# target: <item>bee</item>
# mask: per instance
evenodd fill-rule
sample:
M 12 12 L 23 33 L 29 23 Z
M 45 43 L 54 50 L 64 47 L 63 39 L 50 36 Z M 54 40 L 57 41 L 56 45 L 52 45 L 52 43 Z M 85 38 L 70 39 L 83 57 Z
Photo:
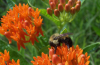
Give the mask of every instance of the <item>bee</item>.
M 71 35 L 73 33 L 68 33 L 60 34 L 56 33 L 54 34 L 50 37 L 49 42 L 50 46 L 54 47 L 55 49 L 54 53 L 56 53 L 57 46 L 60 46 L 62 44 L 60 43 L 65 43 L 66 44 L 68 48 L 72 47 L 73 44 L 71 38 L 67 35 Z

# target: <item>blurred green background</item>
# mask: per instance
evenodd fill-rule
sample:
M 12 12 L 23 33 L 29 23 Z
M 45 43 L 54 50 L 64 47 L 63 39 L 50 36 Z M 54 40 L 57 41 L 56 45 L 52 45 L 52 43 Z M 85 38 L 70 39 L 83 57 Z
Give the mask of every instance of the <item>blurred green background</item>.
M 73 35 L 71 37 L 73 41 L 75 47 L 77 44 L 81 47 L 80 48 L 84 49 L 85 48 L 84 52 L 85 51 L 87 51 L 87 49 L 90 56 L 90 65 L 100 65 L 100 46 L 98 46 L 99 43 L 100 45 L 100 0 L 85 0 L 81 7 L 80 11 L 77 14 L 75 18 L 72 22 L 68 23 L 69 27 L 68 33 L 69 32 L 73 33 Z M 38 38 L 41 44 L 46 44 L 39 47 L 40 48 L 41 48 L 44 49 L 42 47 L 44 47 L 44 48 L 48 46 L 49 43 L 48 42 L 50 36 L 55 33 L 57 28 L 53 22 L 47 19 L 47 18 L 40 14 L 42 16 L 43 20 L 43 26 L 42 26 L 44 33 L 44 37 L 40 36 Z M 5 15 L 10 8 L 12 9 L 15 3 L 16 4 L 23 3 L 27 4 L 29 2 L 26 0 L 11 0 L 13 1 L 9 0 L 0 0 L 0 17 L 1 19 L 3 15 Z M 40 9 L 45 9 L 50 6 L 46 5 L 49 4 L 42 1 L 47 1 L 48 3 L 48 0 L 30 0 L 31 4 Z M 95 45 L 95 48 L 94 46 L 90 48 L 87 46 L 92 45 L 94 44 L 96 44 L 98 45 Z M 24 52 L 20 51 L 22 53 L 26 52 L 24 50 Z M 34 55 L 34 52 L 33 55 L 34 56 L 36 56 L 37 54 Z M 46 50 L 47 51 L 43 50 L 45 51 L 42 52 L 46 52 L 48 51 Z M 10 46 L 13 47 L 13 44 Z M 38 44 L 40 43 L 35 42 Z M 25 49 L 28 51 L 30 50 Z M 29 58 L 27 55 L 26 56 Z M 29 46 L 31 46 L 30 44 Z M 32 49 L 34 49 L 33 47 Z

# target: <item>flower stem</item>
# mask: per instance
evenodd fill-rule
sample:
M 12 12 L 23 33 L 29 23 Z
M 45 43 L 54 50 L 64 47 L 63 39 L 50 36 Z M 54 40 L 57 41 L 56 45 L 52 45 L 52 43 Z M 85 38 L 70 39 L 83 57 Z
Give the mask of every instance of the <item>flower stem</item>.
M 39 49 L 35 43 L 34 45 L 35 48 L 38 52 L 39 50 Z
M 36 7 L 35 7 L 31 4 L 29 0 L 27 0 L 29 5 L 33 8 L 36 9 Z

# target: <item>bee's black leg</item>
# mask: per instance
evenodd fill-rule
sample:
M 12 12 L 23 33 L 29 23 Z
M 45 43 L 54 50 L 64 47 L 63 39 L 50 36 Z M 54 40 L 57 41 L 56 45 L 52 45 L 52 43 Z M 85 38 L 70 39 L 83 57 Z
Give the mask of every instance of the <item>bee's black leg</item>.
M 56 44 L 54 54 L 56 54 L 57 46 Z

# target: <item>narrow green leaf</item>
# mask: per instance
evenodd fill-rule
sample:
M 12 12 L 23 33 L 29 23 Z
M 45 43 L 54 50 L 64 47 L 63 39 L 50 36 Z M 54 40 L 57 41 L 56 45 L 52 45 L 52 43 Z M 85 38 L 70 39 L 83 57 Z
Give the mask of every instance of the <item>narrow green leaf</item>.
M 4 36 L 5 35 L 0 34 L 0 40 L 1 40 L 6 43 L 9 43 L 8 39 Z
M 86 45 L 86 37 L 84 37 L 82 48 L 84 48 Z
M 96 27 L 98 26 L 93 25 L 92 27 L 96 34 L 100 36 L 100 28 Z
M 41 9 L 42 8 L 47 8 L 48 6 L 48 4 L 47 4 L 41 0 L 36 1 L 38 0 L 27 0 L 29 5 L 33 8 L 36 9 L 37 8 Z
M 81 6 L 83 4 L 85 0 L 80 0 L 81 2 Z
M 40 0 L 42 1 L 49 4 L 49 0 Z
M 88 52 L 89 53 L 95 50 L 100 46 L 100 42 L 95 42 L 97 43 L 94 43 L 85 47 L 84 49 L 83 47 L 83 53 Z
M 49 6 L 49 0 L 40 0 L 47 6 Z
M 66 29 L 62 30 L 60 34 L 67 33 L 67 29 L 65 28 Z
M 6 0 L 10 9 L 14 8 L 13 7 L 16 3 L 12 0 Z
M 91 25 L 91 24 L 95 19 L 98 15 L 99 12 L 97 12 L 88 22 L 86 25 L 86 31 Z
M 36 9 L 35 5 L 34 7 L 35 3 L 35 0 L 27 0 L 29 5 L 33 8 Z
M 40 55 L 43 51 L 45 54 L 48 54 L 49 50 L 47 46 L 45 46 L 39 50 Z

